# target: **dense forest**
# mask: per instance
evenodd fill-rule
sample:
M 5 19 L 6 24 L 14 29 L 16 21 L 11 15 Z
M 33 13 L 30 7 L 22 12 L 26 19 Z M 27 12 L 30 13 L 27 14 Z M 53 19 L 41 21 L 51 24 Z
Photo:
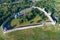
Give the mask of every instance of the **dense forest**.
M 19 12 L 24 9 L 27 8 L 31 7 L 32 5 L 42 7 L 40 8 L 45 8 L 46 11 L 49 12 L 53 11 L 54 14 L 55 10 L 55 8 L 54 10 L 55 6 L 55 1 L 51 0 L 44 0 L 46 1 L 42 0 L 37 2 L 33 2 L 28 0 L 22 0 L 24 1 L 20 0 L 19 1 L 19 2 L 16 0 L 0 0 L 0 25 L 8 18 L 13 14 Z M 20 3 L 20 1 L 21 1 L 21 2 Z

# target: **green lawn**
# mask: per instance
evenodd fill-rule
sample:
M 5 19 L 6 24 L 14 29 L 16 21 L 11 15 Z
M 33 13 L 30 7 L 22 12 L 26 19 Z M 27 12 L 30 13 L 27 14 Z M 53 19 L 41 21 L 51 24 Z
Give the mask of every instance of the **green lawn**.
M 6 40 L 60 40 L 60 30 L 59 32 L 57 31 L 56 33 L 54 26 L 49 27 L 45 26 L 43 27 L 36 28 L 24 30 L 16 31 L 6 34 L 6 38 L 7 36 Z M 53 30 L 52 31 L 52 29 L 53 29 Z
M 1 25 L 0 27 L 0 40 L 4 40 L 3 36 L 1 35 L 3 35 L 2 32 Z
M 21 24 L 20 25 L 19 19 L 13 19 L 11 22 L 11 26 L 17 25 L 15 26 L 17 27 L 30 24 L 30 22 L 29 21 L 25 22 L 24 22 Z

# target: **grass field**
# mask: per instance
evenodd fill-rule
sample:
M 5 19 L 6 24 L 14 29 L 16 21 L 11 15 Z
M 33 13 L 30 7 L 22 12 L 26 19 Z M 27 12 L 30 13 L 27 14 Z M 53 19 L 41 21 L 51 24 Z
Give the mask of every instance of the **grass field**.
M 21 24 L 19 23 L 19 19 L 13 19 L 11 22 L 11 26 L 17 25 L 16 26 L 16 27 L 20 27 L 21 26 L 30 24 L 30 22 L 28 21 Z
M 2 32 L 1 25 L 0 28 L 0 40 L 4 40 L 2 36 L 3 35 Z
M 6 34 L 6 38 L 7 36 L 6 40 L 60 40 L 60 31 L 54 31 L 56 30 L 54 26 L 51 26 L 47 27 L 49 26 L 46 26 L 42 27 L 36 28 L 24 30 L 16 31 Z

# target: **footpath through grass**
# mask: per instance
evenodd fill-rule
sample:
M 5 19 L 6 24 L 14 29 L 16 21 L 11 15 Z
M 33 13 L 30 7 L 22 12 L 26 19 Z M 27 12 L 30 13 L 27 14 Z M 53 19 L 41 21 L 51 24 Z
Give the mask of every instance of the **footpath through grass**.
M 49 26 L 46 26 L 42 27 L 36 28 L 24 30 L 16 31 L 6 34 L 6 40 L 60 40 L 60 30 L 58 31 L 55 30 L 57 29 L 53 26 L 49 27 L 51 26 L 47 27 Z

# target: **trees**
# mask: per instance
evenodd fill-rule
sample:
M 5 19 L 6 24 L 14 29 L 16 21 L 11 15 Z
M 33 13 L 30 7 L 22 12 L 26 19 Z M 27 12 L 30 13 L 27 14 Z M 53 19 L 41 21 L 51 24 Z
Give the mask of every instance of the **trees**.
M 50 12 L 54 12 L 54 8 L 52 6 L 48 5 L 49 6 L 45 7 L 45 11 L 49 13 Z
M 44 8 L 48 6 L 48 5 L 53 6 L 55 6 L 54 2 L 55 4 L 55 1 L 53 0 L 40 0 L 42 1 L 35 2 L 34 5 L 39 7 Z
M 2 22 L 5 20 L 9 17 L 10 17 L 10 15 L 14 14 L 14 13 L 20 12 L 22 10 L 26 8 L 26 6 L 31 6 L 31 3 L 32 5 L 39 6 L 40 7 L 43 8 L 43 7 L 46 8 L 46 10 L 48 12 L 52 11 L 53 9 L 52 9 L 54 5 L 54 1 L 53 0 L 41 0 L 41 1 L 36 2 L 33 5 L 32 2 L 30 2 L 29 0 L 25 0 L 23 2 L 17 3 L 14 2 L 15 0 L 9 0 L 9 3 L 8 0 L 6 0 L 7 1 L 6 4 L 2 3 L 0 7 L 0 19 L 1 21 L 0 21 L 2 25 Z M 37 15 L 37 13 L 39 13 L 39 11 L 37 9 L 33 9 L 28 15 L 26 15 L 26 19 L 28 18 L 28 20 L 30 20 L 33 19 L 35 17 L 35 15 Z M 4 2 L 6 1 L 0 0 Z M 14 2 L 14 3 L 13 2 Z M 32 14 L 33 13 L 33 14 Z
M 24 3 L 27 5 L 31 5 L 31 4 L 30 0 L 24 0 Z
M 15 13 L 19 12 L 25 8 L 25 4 L 23 2 L 19 3 L 15 3 L 12 2 L 4 4 L 3 3 L 1 4 L 0 9 L 0 25 L 9 17 Z

